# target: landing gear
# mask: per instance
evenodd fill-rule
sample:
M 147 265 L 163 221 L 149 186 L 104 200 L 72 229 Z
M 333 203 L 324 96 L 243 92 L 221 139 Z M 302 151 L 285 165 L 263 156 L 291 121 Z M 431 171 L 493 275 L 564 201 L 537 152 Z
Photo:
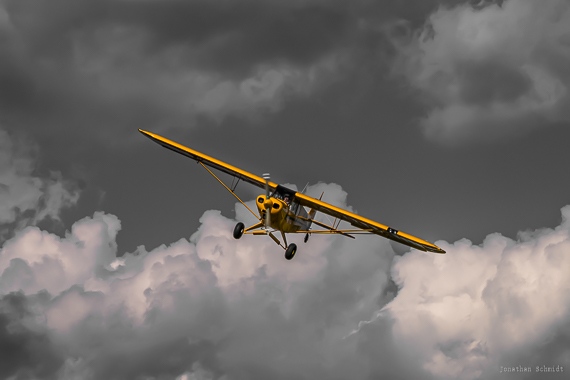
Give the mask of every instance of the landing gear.
M 297 248 L 296 244 L 292 243 L 287 248 L 285 252 L 285 257 L 287 260 L 291 260 L 295 255 Z
M 307 242 L 309 238 L 309 233 L 307 233 L 304 238 L 304 243 L 308 243 Z
M 233 232 L 233 237 L 236 239 L 240 239 L 242 236 L 244 232 L 244 229 L 245 227 L 243 223 L 240 222 L 236 224 L 236 225 Z

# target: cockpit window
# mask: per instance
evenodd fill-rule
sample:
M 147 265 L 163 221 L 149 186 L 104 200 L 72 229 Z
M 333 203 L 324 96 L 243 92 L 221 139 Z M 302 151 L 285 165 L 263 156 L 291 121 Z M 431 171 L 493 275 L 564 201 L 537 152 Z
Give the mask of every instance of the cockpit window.
M 282 194 L 281 194 L 276 191 L 275 192 L 274 191 L 272 195 L 271 193 L 271 197 L 272 197 L 282 200 L 283 198 Z
M 293 201 L 295 193 L 295 191 L 286 188 L 282 186 L 278 185 L 277 189 L 276 189 L 272 195 L 272 197 L 282 200 L 289 204 Z

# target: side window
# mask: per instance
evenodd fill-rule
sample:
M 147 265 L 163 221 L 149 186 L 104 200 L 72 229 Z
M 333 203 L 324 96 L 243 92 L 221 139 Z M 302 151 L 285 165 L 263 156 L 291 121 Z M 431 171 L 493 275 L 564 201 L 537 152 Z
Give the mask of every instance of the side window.
M 291 211 L 295 214 L 297 214 L 297 212 L 299 208 L 299 203 L 297 203 L 293 202 L 291 205 Z

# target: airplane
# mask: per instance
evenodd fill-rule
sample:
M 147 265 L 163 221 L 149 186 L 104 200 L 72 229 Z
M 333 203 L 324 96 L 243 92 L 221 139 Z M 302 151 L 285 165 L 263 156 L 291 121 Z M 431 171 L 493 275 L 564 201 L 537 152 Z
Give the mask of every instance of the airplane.
M 445 254 L 444 250 L 427 241 L 322 201 L 323 194 L 317 199 L 270 181 L 269 173 L 259 176 L 246 171 L 151 132 L 139 129 L 141 133 L 155 142 L 170 150 L 195 160 L 244 206 L 250 213 L 254 215 L 258 222 L 246 228 L 243 222 L 238 222 L 233 231 L 233 238 L 240 239 L 244 234 L 261 235 L 266 235 L 285 250 L 285 259 L 290 260 L 296 255 L 297 245 L 293 243 L 287 244 L 286 233 L 296 233 L 305 234 L 304 240 L 305 244 L 311 234 L 337 234 L 355 239 L 354 234 L 375 234 L 421 251 Z M 260 194 L 255 201 L 257 214 L 235 193 L 236 188 L 241 180 L 265 190 L 265 194 Z M 210 168 L 226 173 L 234 177 L 234 182 L 229 186 L 220 179 Z M 330 225 L 315 219 L 317 211 L 336 218 Z M 346 229 L 339 229 L 341 220 L 347 222 L 354 228 Z M 278 230 L 281 234 L 283 243 L 274 235 Z M 323 229 L 310 229 L 313 224 Z M 305 207 L 309 208 L 308 212 Z

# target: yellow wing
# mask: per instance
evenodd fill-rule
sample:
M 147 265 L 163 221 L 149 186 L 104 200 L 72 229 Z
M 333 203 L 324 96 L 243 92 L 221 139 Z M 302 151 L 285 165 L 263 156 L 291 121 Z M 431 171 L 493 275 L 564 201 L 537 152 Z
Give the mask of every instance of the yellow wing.
M 294 200 L 303 206 L 308 207 L 343 220 L 360 229 L 366 230 L 384 237 L 423 251 L 427 251 L 439 253 L 445 253 L 445 251 L 433 244 L 411 235 L 342 209 L 317 199 L 313 198 L 301 193 L 296 192 L 294 195 Z M 265 179 L 219 160 L 182 145 L 156 134 L 140 129 L 138 130 L 152 140 L 168 149 L 183 155 L 189 157 L 198 162 L 236 177 L 244 181 L 263 189 L 265 188 Z M 269 180 L 268 185 L 271 191 L 275 191 L 279 185 Z
M 166 148 L 183 155 L 189 157 L 198 162 L 236 177 L 240 179 L 263 189 L 265 188 L 265 179 L 261 177 L 248 172 L 231 165 L 202 153 L 187 147 L 154 133 L 139 129 L 140 132 L 155 142 Z M 269 181 L 268 184 L 271 191 L 273 191 L 277 188 L 277 184 Z
M 301 193 L 295 193 L 295 201 L 302 205 L 332 216 L 345 221 L 349 223 L 353 226 L 365 230 L 369 230 L 373 233 L 419 250 L 445 254 L 445 251 L 433 244 L 422 239 L 379 223 L 342 209 L 317 199 L 311 197 Z

